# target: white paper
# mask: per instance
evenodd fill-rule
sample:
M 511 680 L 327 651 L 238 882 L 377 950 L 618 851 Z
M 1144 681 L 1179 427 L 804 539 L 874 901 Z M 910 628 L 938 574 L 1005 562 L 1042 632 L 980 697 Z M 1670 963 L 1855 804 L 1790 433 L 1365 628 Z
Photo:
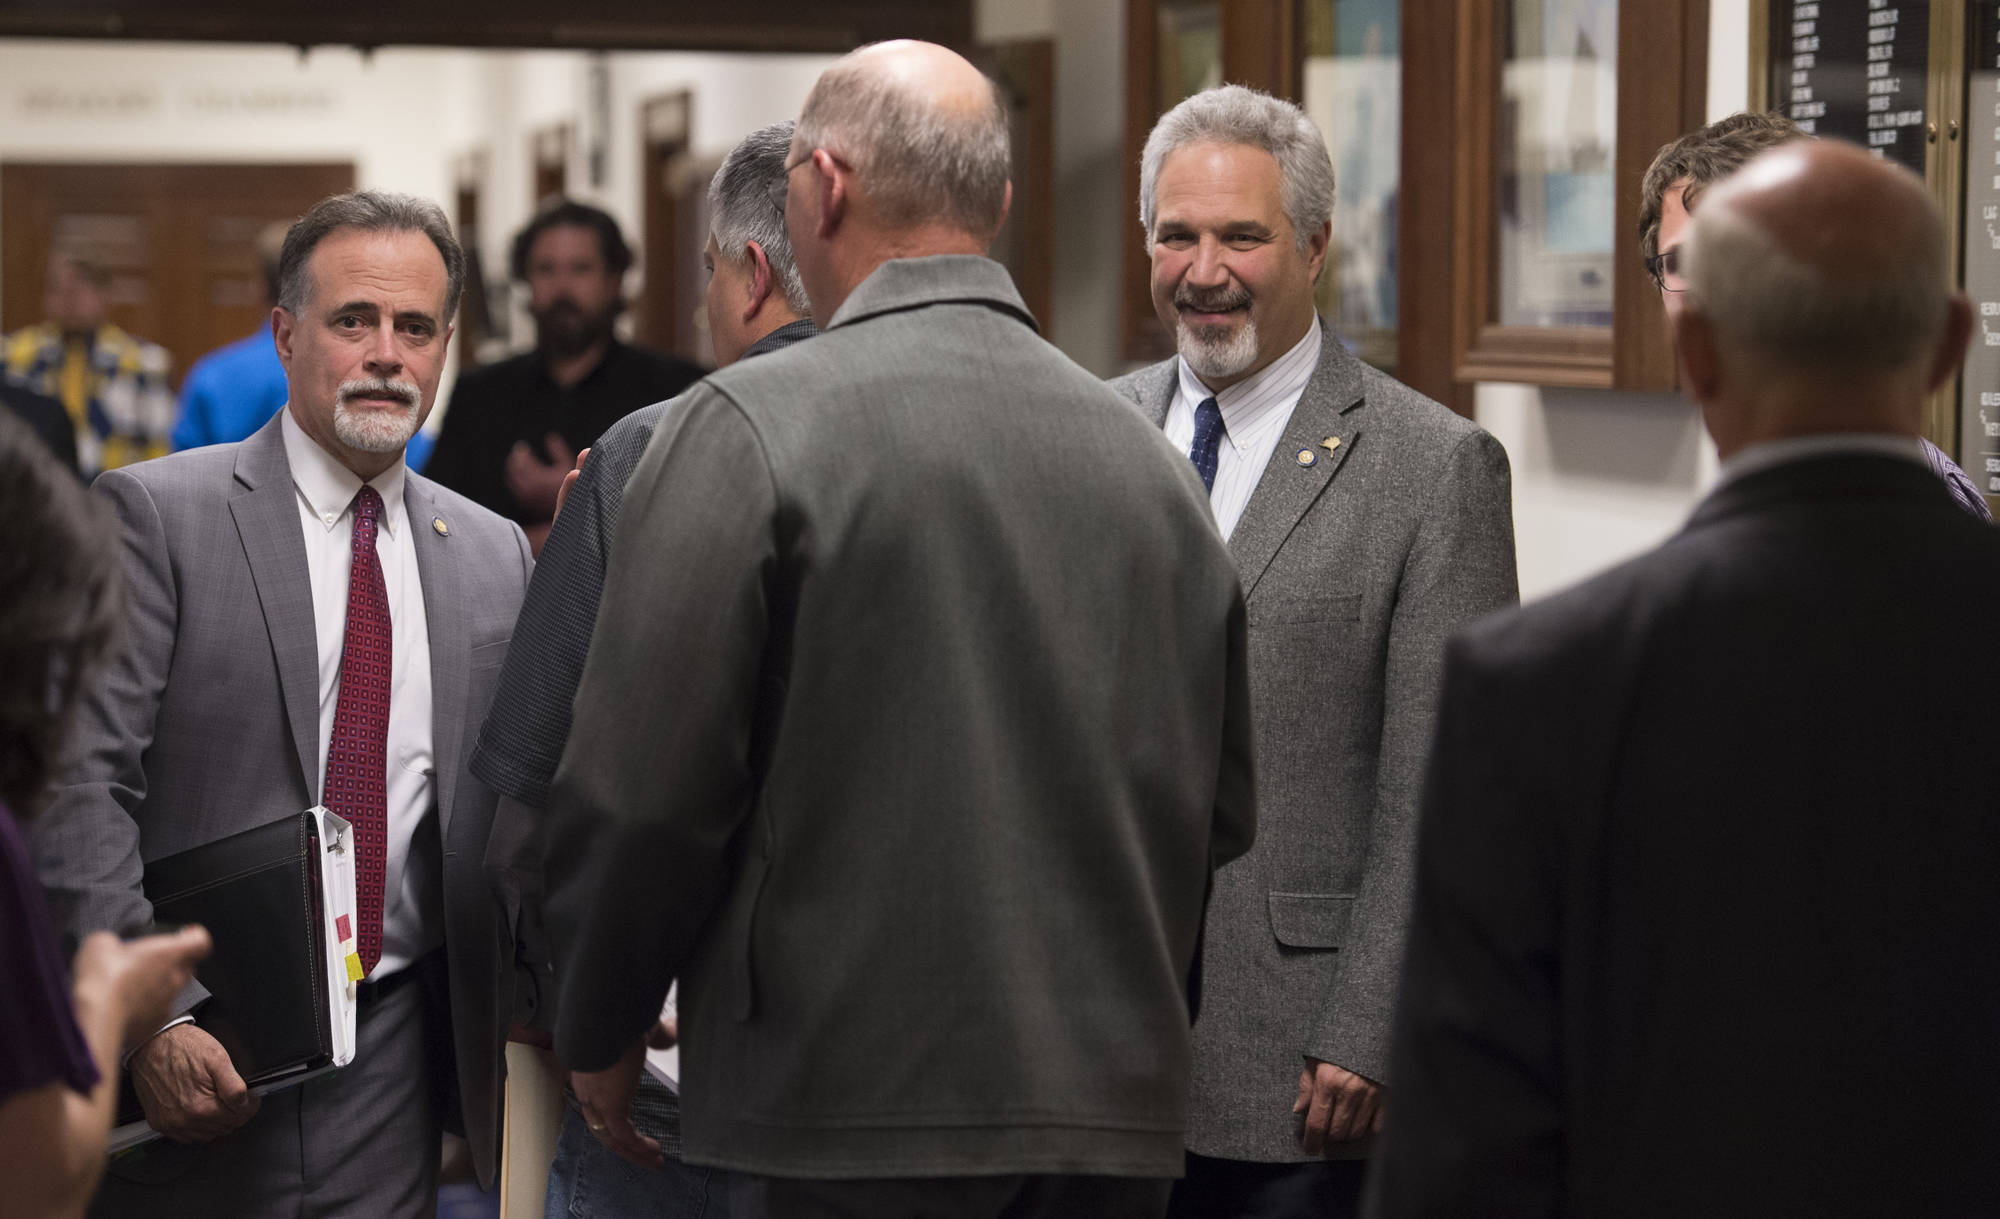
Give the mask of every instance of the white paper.
M 332 1067 L 346 1066 L 354 1059 L 357 1037 L 358 985 L 349 979 L 346 967 L 346 951 L 337 932 L 337 921 L 344 916 L 358 936 L 355 915 L 357 903 L 352 826 L 347 820 L 319 805 L 308 811 L 316 820 L 318 828 L 322 924 L 329 1020 L 331 1027 Z
M 679 1048 L 677 1043 L 673 1048 L 665 1050 L 648 1050 L 645 1057 L 645 1071 L 678 1096 L 679 1060 Z M 677 1018 L 677 981 L 670 989 L 661 1013 L 662 1018 Z

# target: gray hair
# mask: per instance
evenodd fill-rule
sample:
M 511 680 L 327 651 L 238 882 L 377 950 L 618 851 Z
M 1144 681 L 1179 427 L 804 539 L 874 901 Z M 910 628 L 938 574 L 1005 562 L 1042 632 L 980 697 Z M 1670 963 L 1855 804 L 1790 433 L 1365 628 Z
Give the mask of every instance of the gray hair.
M 279 305 L 297 317 L 313 289 L 307 263 L 314 249 L 330 234 L 343 229 L 417 232 L 430 239 L 442 257 L 448 276 L 443 322 L 454 316 L 464 285 L 467 261 L 442 210 L 430 200 L 407 194 L 373 190 L 359 190 L 329 197 L 312 206 L 286 233 L 279 259 Z
M 1331 221 L 1336 191 L 1334 171 L 1324 138 L 1300 106 L 1240 85 L 1227 85 L 1193 94 L 1163 115 L 1149 134 L 1142 156 L 1139 202 L 1141 227 L 1150 242 L 1156 217 L 1156 189 L 1161 169 L 1169 154 L 1196 143 L 1252 146 L 1272 155 L 1280 168 L 1282 205 L 1301 255 L 1309 250 L 1311 237 Z
M 1904 258 L 1884 260 L 1862 274 L 1833 276 L 1785 251 L 1767 228 L 1742 216 L 1729 200 L 1716 199 L 1692 217 L 1680 250 L 1690 306 L 1709 320 L 1723 342 L 1753 359 L 1787 370 L 1835 369 L 1844 372 L 1894 372 L 1908 367 L 1938 342 L 1948 315 L 1945 237 L 1933 210 Z
M 776 283 L 790 309 L 801 316 L 810 314 L 810 304 L 792 254 L 784 218 L 786 167 L 795 121 L 787 120 L 762 127 L 745 138 L 728 154 L 712 179 L 708 193 L 712 235 L 720 252 L 734 262 L 746 259 L 748 243 L 755 241 L 764 251 Z
M 807 148 L 825 148 L 848 161 L 886 224 L 901 228 L 943 221 L 983 240 L 991 238 L 1004 218 L 1011 161 L 1007 113 L 996 89 L 989 89 L 988 103 L 970 115 L 947 113 L 910 85 L 850 60 L 837 63 L 818 78 L 806 101 L 797 126 L 797 140 Z

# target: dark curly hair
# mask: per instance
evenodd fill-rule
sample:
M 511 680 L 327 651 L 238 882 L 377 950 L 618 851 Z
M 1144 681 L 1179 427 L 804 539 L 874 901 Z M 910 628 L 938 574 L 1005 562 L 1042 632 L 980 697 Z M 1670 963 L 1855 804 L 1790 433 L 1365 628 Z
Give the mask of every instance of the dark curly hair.
M 0 519 L 8 522 L 10 539 L 0 549 L 0 797 L 23 822 L 37 813 L 60 754 L 72 712 L 92 672 L 116 639 L 124 605 L 117 529 L 108 508 L 85 490 L 24 424 L 10 413 L 0 410 Z
M 595 234 L 604 265 L 612 275 L 622 277 L 634 261 L 633 253 L 624 238 L 616 220 L 606 211 L 590 205 L 567 199 L 556 199 L 543 206 L 513 240 L 510 263 L 513 279 L 526 282 L 528 275 L 528 264 L 534 243 L 543 232 L 555 227 L 571 227 L 584 229 Z
M 1764 151 L 1809 135 L 1782 113 L 1744 112 L 1733 114 L 1687 134 L 1661 148 L 1643 177 L 1637 225 L 1641 257 L 1649 262 L 1658 252 L 1658 235 L 1665 193 L 1675 182 L 1689 180 L 1681 195 L 1683 206 L 1691 208 L 1701 192 Z

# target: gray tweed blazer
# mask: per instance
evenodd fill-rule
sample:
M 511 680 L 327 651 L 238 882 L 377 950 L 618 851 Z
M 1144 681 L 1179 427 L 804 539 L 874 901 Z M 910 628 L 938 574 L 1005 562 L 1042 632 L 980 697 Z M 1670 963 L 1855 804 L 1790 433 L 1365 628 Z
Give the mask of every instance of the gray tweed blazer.
M 606 1067 L 653 1022 L 670 979 L 679 977 L 686 1160 L 784 1177 L 943 1176 L 1034 1172 L 1169 1176 L 1181 1169 L 1190 1049 L 1187 988 L 1212 863 L 1242 853 L 1254 828 L 1247 673 L 1239 583 L 1190 465 L 1104 385 L 1040 339 L 1004 270 L 985 258 L 942 256 L 886 262 L 854 291 L 819 338 L 721 370 L 688 392 L 664 419 L 627 489 L 600 611 L 551 805 L 546 866 L 558 978 L 557 1049 L 579 1070 Z
M 1327 331 L 1318 366 L 1229 542 L 1247 597 L 1259 826 L 1254 849 L 1219 871 L 1208 917 L 1187 1146 L 1198 1154 L 1264 1162 L 1304 1159 L 1291 1112 L 1304 1057 L 1319 1058 L 1386 1084 L 1391 1014 L 1403 947 L 1418 796 L 1429 746 L 1446 637 L 1459 625 L 1518 597 L 1507 456 L 1497 441 L 1479 427 L 1357 360 Z M 1168 359 L 1111 383 L 1156 425 L 1163 424 L 1177 380 L 1177 359 Z

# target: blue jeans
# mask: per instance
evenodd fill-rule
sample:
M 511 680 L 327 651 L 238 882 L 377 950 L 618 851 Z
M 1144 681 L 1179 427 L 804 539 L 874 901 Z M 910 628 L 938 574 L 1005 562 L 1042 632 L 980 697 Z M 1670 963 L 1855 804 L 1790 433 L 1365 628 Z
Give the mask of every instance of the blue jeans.
M 726 1219 L 727 1174 L 715 1169 L 688 1165 L 669 1155 L 660 1169 L 647 1171 L 622 1159 L 588 1131 L 582 1112 L 572 1102 L 567 1108 L 549 1178 L 544 1219 L 619 1219 L 660 1216 L 664 1219 Z

